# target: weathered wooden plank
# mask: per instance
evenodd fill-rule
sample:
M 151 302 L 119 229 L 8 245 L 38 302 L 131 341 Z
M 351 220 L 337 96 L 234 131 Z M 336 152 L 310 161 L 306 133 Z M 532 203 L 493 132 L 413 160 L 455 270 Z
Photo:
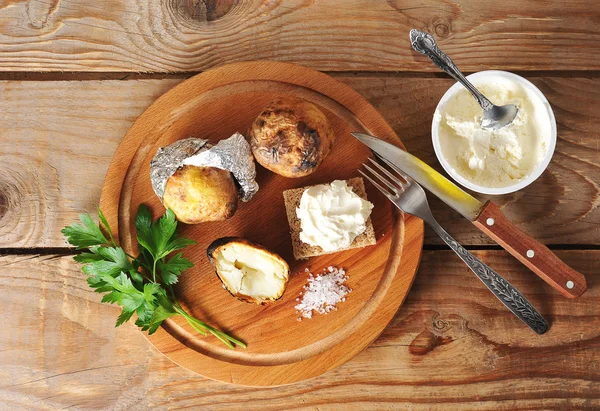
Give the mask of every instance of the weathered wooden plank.
M 159 72 L 198 71 L 226 63 L 261 59 L 300 63 L 320 70 L 343 71 L 353 70 L 382 71 L 438 71 L 427 59 L 411 52 L 407 33 L 412 27 L 435 33 L 441 45 L 465 70 L 474 71 L 489 68 L 516 70 L 600 70 L 600 29 L 595 18 L 600 12 L 600 3 L 588 0 L 520 2 L 515 0 L 490 3 L 476 0 L 426 0 L 416 3 L 409 0 L 349 0 L 340 2 L 294 0 L 282 2 L 215 0 L 192 1 L 170 0 L 151 2 L 138 0 L 94 2 L 71 0 L 0 1 L 0 71 L 128 71 Z
M 129 82 L 0 82 L 0 247 L 42 247 L 65 246 L 60 230 L 75 219 L 78 212 L 95 210 L 99 201 L 100 191 L 109 162 L 121 139 L 137 116 L 154 100 L 175 84 L 175 80 L 143 81 Z
M 0 403 L 19 409 L 179 409 L 183 408 L 273 410 L 294 408 L 332 410 L 342 406 L 346 409 L 480 410 L 595 409 L 600 408 L 600 330 L 596 325 L 600 320 L 600 251 L 559 251 L 561 258 L 588 276 L 588 292 L 578 299 L 565 299 L 519 264 L 504 251 L 480 251 L 475 254 L 503 274 L 526 294 L 552 324 L 547 335 L 537 336 L 504 308 L 450 251 L 426 251 L 409 297 L 393 321 L 375 343 L 348 363 L 316 379 L 285 387 L 256 389 L 222 384 L 205 379 L 175 365 L 153 349 L 133 325 L 112 328 L 119 309 L 99 303 L 100 297 L 89 290 L 79 269 L 69 256 L 0 256 L 0 315 L 3 319 L 0 336 Z
M 99 200 L 100 190 L 108 164 L 120 140 L 136 117 L 161 94 L 182 80 L 154 80 L 59 82 L 0 82 L 0 247 L 58 247 L 66 245 L 60 233 L 61 228 L 74 220 L 79 212 L 94 210 Z M 597 130 L 600 116 L 595 109 L 600 105 L 600 78 L 533 77 L 532 81 L 537 84 L 548 97 L 554 108 L 559 128 L 557 151 L 549 168 L 539 180 L 524 190 L 494 199 L 512 220 L 543 242 L 551 244 L 600 244 L 600 137 Z M 365 96 L 383 115 L 396 131 L 410 151 L 441 170 L 433 152 L 429 131 L 431 119 L 438 100 L 452 82 L 446 79 L 410 77 L 404 78 L 381 76 L 354 77 L 343 76 L 339 78 Z M 490 240 L 438 200 L 430 198 L 435 216 L 463 244 L 492 244 Z M 439 244 L 440 240 L 428 230 L 425 242 Z

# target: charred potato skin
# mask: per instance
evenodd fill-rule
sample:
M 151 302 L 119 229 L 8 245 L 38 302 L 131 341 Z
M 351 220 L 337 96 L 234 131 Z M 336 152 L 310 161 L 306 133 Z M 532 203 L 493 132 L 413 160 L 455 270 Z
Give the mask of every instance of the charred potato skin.
M 219 274 L 216 267 L 215 255 L 219 252 L 219 248 L 230 244 L 234 242 L 240 243 L 267 252 L 267 253 L 276 255 L 278 259 L 284 263 L 287 269 L 288 279 L 289 280 L 290 271 L 289 266 L 286 261 L 277 254 L 258 244 L 249 241 L 240 237 L 222 237 L 212 242 L 207 248 L 207 256 L 212 267 L 222 284 L 224 283 Z M 276 301 L 282 298 L 284 293 L 276 299 L 270 299 L 261 301 L 249 296 L 240 293 L 235 294 L 225 286 L 223 288 L 231 295 L 239 300 L 247 303 L 251 303 L 259 305 L 266 305 Z
M 314 172 L 330 152 L 335 142 L 335 135 L 327 118 L 321 110 L 314 104 L 304 100 L 286 97 L 277 99 L 269 104 L 257 118 L 252 125 L 249 134 L 249 141 L 256 160 L 264 167 L 282 176 L 293 178 L 306 176 Z
M 238 194 L 234 179 L 229 171 L 211 167 L 183 166 L 168 179 L 163 197 L 163 202 L 166 208 L 171 208 L 180 222 L 191 224 L 212 221 L 221 221 L 232 217 L 237 210 L 238 202 Z

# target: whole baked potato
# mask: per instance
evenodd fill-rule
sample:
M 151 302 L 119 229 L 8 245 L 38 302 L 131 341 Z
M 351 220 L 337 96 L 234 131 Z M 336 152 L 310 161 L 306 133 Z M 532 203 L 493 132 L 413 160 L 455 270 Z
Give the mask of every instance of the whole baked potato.
M 268 105 L 252 124 L 249 135 L 249 141 L 256 161 L 266 168 L 280 175 L 287 177 L 303 177 L 315 171 L 332 149 L 335 141 L 335 137 L 332 127 L 324 114 L 316 105 L 301 99 L 285 97 L 275 100 Z
M 211 221 L 220 221 L 232 217 L 237 210 L 238 202 L 238 192 L 233 177 L 229 171 L 213 167 L 202 167 L 186 165 L 177 170 L 167 181 L 163 197 L 163 204 L 174 212 L 179 221 L 190 224 Z

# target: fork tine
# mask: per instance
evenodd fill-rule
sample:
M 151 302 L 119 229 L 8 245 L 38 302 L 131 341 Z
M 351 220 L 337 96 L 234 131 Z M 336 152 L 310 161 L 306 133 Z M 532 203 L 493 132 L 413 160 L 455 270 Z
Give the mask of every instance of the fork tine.
M 381 156 L 377 154 L 376 154 L 379 159 L 381 160 L 392 169 L 396 172 L 409 184 L 410 184 L 415 181 L 396 166 Z
M 384 183 L 395 195 L 399 195 L 399 191 L 400 192 L 404 190 L 400 185 L 400 187 L 396 186 L 391 182 L 384 177 L 369 166 L 368 165 L 363 163 L 363 166 L 374 176 L 380 181 Z
M 405 188 L 406 184 L 406 183 L 401 181 L 384 167 L 376 161 L 373 158 L 369 157 L 370 162 L 375 166 L 382 172 L 391 179 L 391 181 L 399 186 L 403 189 Z
M 389 200 L 394 201 L 395 197 L 394 195 L 390 194 L 388 190 L 387 190 L 378 183 L 372 178 L 361 170 L 359 169 L 358 171 L 361 175 L 367 179 L 380 191 L 386 196 Z

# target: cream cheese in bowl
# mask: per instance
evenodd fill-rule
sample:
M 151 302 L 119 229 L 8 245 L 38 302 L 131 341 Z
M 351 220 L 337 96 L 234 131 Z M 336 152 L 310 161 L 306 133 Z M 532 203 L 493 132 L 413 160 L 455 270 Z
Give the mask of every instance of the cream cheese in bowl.
M 517 116 L 511 124 L 496 130 L 481 128 L 482 110 L 478 103 L 462 85 L 456 84 L 447 91 L 436 108 L 432 125 L 432 135 L 435 152 L 446 171 L 462 185 L 475 191 L 488 194 L 502 194 L 515 191 L 534 181 L 546 168 L 552 156 L 556 140 L 556 125 L 552 109 L 544 96 L 532 83 L 515 74 L 501 71 L 483 71 L 467 77 L 495 105 L 515 104 L 519 109 Z

